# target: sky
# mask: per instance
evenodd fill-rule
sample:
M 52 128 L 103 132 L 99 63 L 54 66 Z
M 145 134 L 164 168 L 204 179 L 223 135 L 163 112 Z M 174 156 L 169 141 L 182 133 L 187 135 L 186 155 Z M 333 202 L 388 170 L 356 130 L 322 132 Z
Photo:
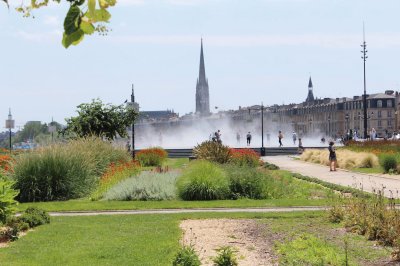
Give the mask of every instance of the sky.
M 121 104 L 130 97 L 132 82 L 135 87 L 136 100 L 143 111 L 172 109 L 181 115 L 195 111 L 195 91 L 199 68 L 200 41 L 203 37 L 206 72 L 210 89 L 210 106 L 225 110 L 262 103 L 266 105 L 296 103 L 304 101 L 307 95 L 308 78 L 311 74 L 314 86 L 314 97 L 350 97 L 363 94 L 363 64 L 360 51 L 363 38 L 363 20 L 365 24 L 368 49 L 367 72 L 367 93 L 378 93 L 388 89 L 400 90 L 399 60 L 400 32 L 400 1 L 394 0 L 195 0 L 119 0 L 117 6 L 109 9 L 112 15 L 109 25 L 111 30 L 107 36 L 94 35 L 86 37 L 81 44 L 65 49 L 61 44 L 63 19 L 68 9 L 68 4 L 52 4 L 46 8 L 34 11 L 34 18 L 24 18 L 13 9 L 22 0 L 11 0 L 10 10 L 0 2 L 0 118 L 7 119 L 9 107 L 18 127 L 31 120 L 46 122 L 53 120 L 63 123 L 65 118 L 76 115 L 76 106 L 98 98 L 106 103 Z

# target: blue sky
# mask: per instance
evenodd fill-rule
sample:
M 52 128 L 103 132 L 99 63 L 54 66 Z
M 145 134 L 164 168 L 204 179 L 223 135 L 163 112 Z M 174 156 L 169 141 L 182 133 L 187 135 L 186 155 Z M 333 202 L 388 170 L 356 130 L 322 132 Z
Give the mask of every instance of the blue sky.
M 307 95 L 308 78 L 311 73 L 314 85 L 314 95 L 318 97 L 339 97 L 361 95 L 363 90 L 362 63 L 360 50 L 362 41 L 362 24 L 365 20 L 369 58 L 367 64 L 367 89 L 369 93 L 381 92 L 387 89 L 400 90 L 399 60 L 400 32 L 400 0 L 262 0 L 232 1 L 224 0 L 120 0 L 117 6 L 110 9 L 113 16 L 109 25 L 112 30 L 107 36 L 89 36 L 78 46 L 65 49 L 61 46 L 62 21 L 69 6 L 53 4 L 49 7 L 34 12 L 35 18 L 24 18 L 13 10 L 0 5 L 1 58 L 0 63 L 0 113 L 6 120 L 10 106 L 18 126 L 30 120 L 51 121 L 51 117 L 63 123 L 65 117 L 74 116 L 77 105 L 97 97 L 107 103 L 120 104 L 130 96 L 131 83 L 135 84 L 136 98 L 143 110 L 158 110 L 173 109 L 181 115 L 195 110 L 195 88 L 199 62 L 200 38 L 204 39 L 206 73 L 209 80 L 211 104 L 225 110 L 261 103 L 269 105 L 304 101 Z M 16 6 L 21 0 L 12 0 L 12 5 Z

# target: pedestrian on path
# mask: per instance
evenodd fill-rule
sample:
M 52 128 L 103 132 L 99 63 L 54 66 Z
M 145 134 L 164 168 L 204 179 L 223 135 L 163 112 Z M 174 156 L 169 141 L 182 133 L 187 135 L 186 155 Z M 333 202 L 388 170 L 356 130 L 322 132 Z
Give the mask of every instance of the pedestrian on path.
M 296 145 L 297 136 L 296 132 L 293 131 L 292 136 L 293 141 L 293 145 Z
M 250 132 L 249 131 L 246 137 L 247 141 L 247 146 L 250 146 L 251 142 L 251 140 L 252 136 Z
M 336 153 L 333 140 L 329 144 L 328 151 L 329 149 L 329 157 L 330 167 L 330 171 L 336 171 L 336 167 L 337 161 Z
M 283 135 L 281 131 L 279 131 L 278 137 L 279 143 L 279 147 L 282 147 L 283 146 L 282 141 Z

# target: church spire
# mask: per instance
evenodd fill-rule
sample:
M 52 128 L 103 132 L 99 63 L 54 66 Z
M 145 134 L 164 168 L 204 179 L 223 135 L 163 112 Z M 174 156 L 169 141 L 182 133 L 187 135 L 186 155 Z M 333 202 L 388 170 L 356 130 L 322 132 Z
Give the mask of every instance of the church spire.
M 310 75 L 308 87 L 308 94 L 306 99 L 306 103 L 307 103 L 311 104 L 314 100 L 313 89 L 313 85 L 312 80 Z
M 201 115 L 206 115 L 210 114 L 209 101 L 209 92 L 208 81 L 206 77 L 205 70 L 204 56 L 203 49 L 203 41 L 201 38 L 200 64 L 199 69 L 199 76 L 197 80 L 196 89 L 196 113 L 200 114 Z
M 201 38 L 201 47 L 200 58 L 199 75 L 199 80 L 200 82 L 205 81 L 206 81 L 205 66 L 204 60 L 203 47 L 203 41 Z

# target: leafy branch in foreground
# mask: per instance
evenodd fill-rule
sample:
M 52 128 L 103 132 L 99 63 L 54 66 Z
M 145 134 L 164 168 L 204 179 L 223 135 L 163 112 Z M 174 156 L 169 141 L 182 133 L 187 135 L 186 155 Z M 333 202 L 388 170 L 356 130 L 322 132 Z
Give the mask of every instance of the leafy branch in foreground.
M 71 4 L 64 20 L 64 30 L 62 42 L 63 46 L 67 48 L 71 45 L 77 45 L 82 41 L 85 35 L 90 35 L 97 31 L 102 35 L 107 35 L 108 29 L 104 24 L 109 22 L 111 15 L 107 9 L 116 4 L 117 0 L 65 0 Z M 22 13 L 24 17 L 30 17 L 32 11 L 48 5 L 50 0 L 31 0 L 30 5 L 25 5 L 22 3 L 16 10 Z M 62 0 L 51 0 L 54 2 L 60 3 Z M 7 4 L 8 6 L 8 0 L 3 0 Z

